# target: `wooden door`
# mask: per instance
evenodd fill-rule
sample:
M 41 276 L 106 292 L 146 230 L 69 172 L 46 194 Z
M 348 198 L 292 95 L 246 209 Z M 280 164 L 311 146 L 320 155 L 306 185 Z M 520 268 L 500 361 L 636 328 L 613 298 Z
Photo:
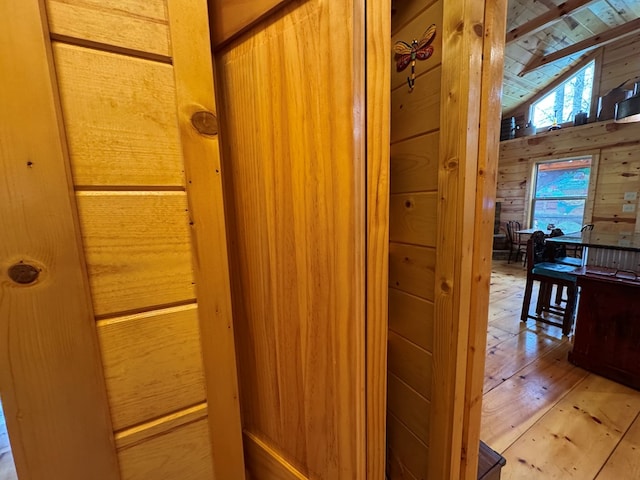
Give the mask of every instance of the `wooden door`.
M 367 2 L 357 1 L 294 0 L 216 52 L 219 92 L 225 190 L 228 209 L 231 266 L 246 462 L 252 479 L 382 479 L 384 475 L 386 312 L 389 42 L 382 40 L 389 27 L 389 3 L 384 1 Z
M 223 202 L 206 2 L 171 0 L 132 2 L 125 0 L 93 1 L 28 0 L 23 2 L 3 2 L 0 7 L 0 116 L 3 125 L 0 134 L 0 342 L 1 346 L 0 387 L 20 480 L 102 480 L 163 478 L 181 480 L 244 479 Z

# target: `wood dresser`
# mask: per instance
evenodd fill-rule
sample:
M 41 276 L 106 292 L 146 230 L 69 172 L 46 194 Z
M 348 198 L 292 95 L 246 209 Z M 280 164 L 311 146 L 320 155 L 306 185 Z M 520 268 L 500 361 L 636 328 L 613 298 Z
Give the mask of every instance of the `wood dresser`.
M 586 266 L 576 271 L 580 295 L 573 348 L 569 355 L 569 360 L 576 365 L 598 374 L 636 389 L 640 389 L 640 278 L 634 273 L 611 268 Z

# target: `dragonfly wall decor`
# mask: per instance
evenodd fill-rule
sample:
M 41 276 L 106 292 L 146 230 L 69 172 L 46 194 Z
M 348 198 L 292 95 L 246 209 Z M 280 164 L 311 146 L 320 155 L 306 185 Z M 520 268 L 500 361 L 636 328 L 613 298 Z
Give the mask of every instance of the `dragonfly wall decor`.
M 407 79 L 408 86 L 412 90 L 415 84 L 415 66 L 416 60 L 426 60 L 431 56 L 434 50 L 431 44 L 436 34 L 436 27 L 433 23 L 425 31 L 420 40 L 414 40 L 409 44 L 403 41 L 396 42 L 394 49 L 397 61 L 396 65 L 398 73 L 402 71 L 411 63 L 411 75 Z

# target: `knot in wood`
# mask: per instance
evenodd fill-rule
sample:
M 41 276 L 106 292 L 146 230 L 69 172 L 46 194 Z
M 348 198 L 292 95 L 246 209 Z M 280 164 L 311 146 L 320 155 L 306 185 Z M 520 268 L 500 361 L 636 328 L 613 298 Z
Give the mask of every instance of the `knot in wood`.
M 193 114 L 191 118 L 191 122 L 194 127 L 199 133 L 203 135 L 212 136 L 217 135 L 218 131 L 218 125 L 216 116 L 212 112 L 206 111 L 198 111 Z
M 39 276 L 40 270 L 33 266 L 28 264 L 22 263 L 17 264 L 13 265 L 8 269 L 8 274 L 11 279 L 15 282 L 19 284 L 29 284 L 35 282 Z

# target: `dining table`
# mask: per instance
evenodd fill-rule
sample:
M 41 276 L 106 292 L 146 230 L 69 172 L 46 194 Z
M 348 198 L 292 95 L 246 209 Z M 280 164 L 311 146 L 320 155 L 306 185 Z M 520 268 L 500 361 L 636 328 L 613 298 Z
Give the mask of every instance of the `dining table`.
M 584 265 L 601 267 L 614 268 L 619 270 L 640 271 L 640 234 L 630 233 L 601 232 L 594 230 L 581 232 L 575 232 L 560 236 L 547 238 L 547 242 L 562 244 L 569 246 L 583 246 Z

